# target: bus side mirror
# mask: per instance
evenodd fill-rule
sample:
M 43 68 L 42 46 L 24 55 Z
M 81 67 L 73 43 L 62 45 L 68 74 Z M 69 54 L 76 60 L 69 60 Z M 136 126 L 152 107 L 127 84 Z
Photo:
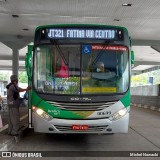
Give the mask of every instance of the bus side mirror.
M 28 78 L 30 81 L 32 78 L 32 57 L 33 45 L 28 45 L 28 53 L 26 53 L 25 66 L 27 72 Z
M 134 51 L 131 51 L 131 66 L 133 69 L 134 65 Z

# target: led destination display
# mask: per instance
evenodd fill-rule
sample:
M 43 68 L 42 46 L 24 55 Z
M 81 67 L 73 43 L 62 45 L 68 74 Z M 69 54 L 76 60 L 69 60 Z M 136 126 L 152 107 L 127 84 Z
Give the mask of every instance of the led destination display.
M 122 38 L 122 30 L 112 29 L 81 29 L 74 28 L 73 30 L 73 28 L 69 29 L 63 28 L 52 28 L 50 29 L 46 29 L 46 38 L 51 39 L 61 39 L 65 38 L 80 39 L 88 38 L 89 39 L 117 39 Z

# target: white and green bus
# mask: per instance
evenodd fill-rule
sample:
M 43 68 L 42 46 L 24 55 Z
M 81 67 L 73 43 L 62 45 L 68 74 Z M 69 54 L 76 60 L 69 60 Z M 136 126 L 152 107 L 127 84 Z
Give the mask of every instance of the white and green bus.
M 29 99 L 28 103 L 29 111 L 29 127 L 34 129 L 35 132 L 48 133 L 127 133 L 128 131 L 130 106 L 130 81 L 131 59 L 131 42 L 126 28 L 117 26 L 78 24 L 68 24 L 64 25 L 51 25 L 38 27 L 35 32 L 34 45 L 29 45 L 26 60 L 26 67 L 29 81 L 29 85 L 33 88 L 29 93 Z M 99 68 L 102 67 L 103 71 Z

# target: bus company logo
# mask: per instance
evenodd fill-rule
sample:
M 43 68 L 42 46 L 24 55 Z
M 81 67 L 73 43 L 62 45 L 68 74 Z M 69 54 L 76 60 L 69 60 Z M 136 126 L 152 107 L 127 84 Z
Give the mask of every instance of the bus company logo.
M 59 115 L 60 113 L 60 111 L 58 110 L 48 110 L 48 113 L 53 113 L 55 115 Z
M 110 115 L 111 115 L 111 111 L 106 111 L 102 112 L 97 112 L 98 117 L 99 116 Z
M 11 157 L 11 152 L 2 152 L 2 157 Z

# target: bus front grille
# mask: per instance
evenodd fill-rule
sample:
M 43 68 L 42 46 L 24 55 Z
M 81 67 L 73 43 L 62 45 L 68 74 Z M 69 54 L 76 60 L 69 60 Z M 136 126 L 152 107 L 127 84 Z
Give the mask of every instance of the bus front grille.
M 68 126 L 57 125 L 53 125 L 57 128 L 56 129 L 62 132 L 78 132 L 76 131 L 81 132 L 99 132 L 103 131 L 107 129 L 108 125 L 96 126 L 88 126 L 90 127 L 86 130 L 74 130 L 73 131 L 72 126 L 68 125 Z
M 62 103 L 56 102 L 46 101 L 50 104 L 60 109 L 64 110 L 79 111 L 95 111 L 102 110 L 109 107 L 117 102 L 118 101 L 114 102 L 109 102 L 101 103 L 103 102 L 99 103 L 69 103 L 65 102 L 67 103 Z

